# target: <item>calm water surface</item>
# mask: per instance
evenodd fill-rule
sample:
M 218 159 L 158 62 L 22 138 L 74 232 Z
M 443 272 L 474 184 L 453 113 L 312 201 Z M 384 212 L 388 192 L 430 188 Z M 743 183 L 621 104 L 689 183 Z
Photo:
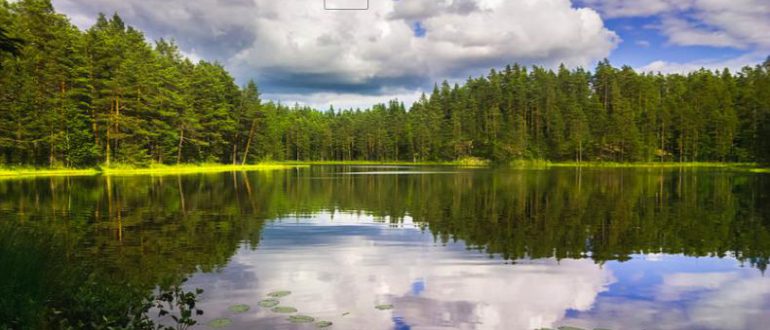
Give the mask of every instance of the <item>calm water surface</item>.
M 289 171 L 153 177 L 149 176 L 58 178 L 0 181 L 0 222 L 57 232 L 71 254 L 96 265 L 120 281 L 152 286 L 172 278 L 189 277 L 186 288 L 203 288 L 201 330 L 213 318 L 227 317 L 233 320 L 232 329 L 315 329 L 315 325 L 292 325 L 285 316 L 257 306 L 273 290 L 291 290 L 292 294 L 281 299 L 281 305 L 298 308 L 299 313 L 335 323 L 331 329 L 533 329 L 569 326 L 591 329 L 764 329 L 770 322 L 770 280 L 764 274 L 770 255 L 770 176 L 726 171 L 601 169 L 507 170 L 407 167 L 315 167 Z M 249 304 L 252 310 L 238 315 L 227 310 L 232 304 Z M 393 309 L 377 310 L 377 305 L 392 305 Z

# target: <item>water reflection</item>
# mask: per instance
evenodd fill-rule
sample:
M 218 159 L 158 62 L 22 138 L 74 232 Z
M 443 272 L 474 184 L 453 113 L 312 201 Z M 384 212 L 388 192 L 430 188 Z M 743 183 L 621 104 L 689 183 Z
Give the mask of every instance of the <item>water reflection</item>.
M 532 329 L 553 325 L 560 321 L 566 310 L 590 311 L 598 294 L 606 290 L 614 280 L 610 272 L 586 260 L 566 260 L 559 262 L 553 259 L 534 260 L 511 264 L 467 250 L 462 243 L 436 244 L 431 235 L 408 223 L 397 228 L 375 223 L 373 217 L 341 214 L 321 213 L 312 220 L 289 218 L 267 225 L 263 232 L 264 239 L 258 250 L 242 249 L 220 274 L 201 274 L 193 278 L 190 285 L 207 289 L 206 310 L 215 315 L 227 314 L 227 307 L 235 303 L 253 303 L 273 290 L 290 289 L 294 294 L 281 301 L 297 308 L 301 313 L 332 321 L 337 329 L 383 329 L 393 328 Z M 234 317 L 240 328 L 301 328 L 290 324 L 282 317 L 266 309 L 252 314 Z M 381 311 L 374 308 L 381 304 L 394 304 L 393 311 Z
M 283 317 L 255 307 L 270 290 L 287 289 L 295 292 L 286 302 L 315 317 L 335 322 L 334 329 L 391 328 L 530 329 L 566 325 L 620 329 L 750 329 L 768 323 L 770 292 L 764 274 L 770 254 L 770 177 L 721 171 L 633 170 L 557 170 L 535 171 L 506 170 L 430 169 L 395 167 L 316 167 L 282 172 L 167 176 L 55 178 L 0 181 L 0 226 L 18 226 L 54 234 L 74 262 L 87 263 L 116 282 L 151 287 L 195 274 L 189 286 L 207 288 L 204 300 L 207 319 L 229 314 L 226 307 L 237 302 L 252 305 L 252 312 L 233 316 L 235 327 L 293 328 Z M 377 311 L 375 304 L 394 304 L 393 311 Z

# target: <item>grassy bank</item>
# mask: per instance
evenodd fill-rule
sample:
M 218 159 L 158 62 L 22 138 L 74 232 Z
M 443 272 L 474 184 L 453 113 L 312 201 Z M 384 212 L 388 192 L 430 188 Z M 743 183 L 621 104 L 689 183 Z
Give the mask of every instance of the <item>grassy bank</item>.
M 0 168 L 0 178 L 15 177 L 24 177 L 47 176 L 89 176 L 99 174 L 99 169 L 78 169 L 56 168 Z
M 491 161 L 475 158 L 468 158 L 459 160 L 444 162 L 374 161 L 291 161 L 264 163 L 249 165 L 199 164 L 164 165 L 156 164 L 145 167 L 138 167 L 125 165 L 103 166 L 90 169 L 44 168 L 0 168 L 0 179 L 7 178 L 63 176 L 87 176 L 100 175 L 117 176 L 140 175 L 169 175 L 207 173 L 282 170 L 301 167 L 334 165 L 341 166 L 441 166 L 487 167 L 491 165 Z M 552 162 L 544 160 L 515 160 L 508 163 L 509 167 L 522 169 L 574 168 L 694 168 L 732 169 L 757 173 L 770 173 L 770 168 L 764 167 L 754 163 L 676 162 L 636 162 L 630 163 L 608 162 Z
M 363 161 L 359 160 L 347 161 L 287 161 L 281 162 L 278 164 L 293 165 L 303 165 L 307 166 L 312 165 L 320 166 L 324 165 L 353 166 L 462 166 L 481 167 L 488 166 L 492 163 L 490 161 L 478 158 L 464 158 L 454 161 Z
M 707 162 L 637 162 L 629 163 L 607 162 L 584 162 L 580 163 L 574 162 L 564 162 L 562 163 L 553 163 L 551 167 L 583 167 L 606 168 L 725 168 L 748 169 L 755 169 L 760 167 L 756 164 L 752 163 L 729 163 Z
M 553 162 L 541 160 L 517 160 L 511 162 L 510 166 L 516 168 L 528 169 L 549 168 L 635 168 L 643 169 L 668 168 L 681 168 L 692 169 L 696 168 L 713 169 L 729 169 L 756 172 L 770 172 L 770 169 L 761 167 L 758 163 L 730 163 L 708 162 L 632 162 L 628 163 L 612 162 Z
M 198 165 L 194 164 L 168 165 L 154 165 L 144 168 L 125 166 L 103 167 L 98 170 L 103 175 L 114 175 L 118 176 L 129 175 L 167 175 L 184 174 L 207 173 L 235 172 L 250 171 L 259 171 L 282 170 L 299 167 L 305 167 L 308 165 L 292 164 L 263 163 L 265 164 L 241 165 L 205 164 Z
M 147 167 L 137 167 L 122 165 L 107 167 L 105 166 L 89 169 L 47 168 L 0 168 L 0 179 L 5 178 L 36 177 L 65 176 L 82 176 L 105 175 L 125 176 L 126 175 L 166 175 L 227 172 L 244 171 L 256 171 L 279 170 L 301 167 L 305 167 L 308 165 L 294 164 L 286 164 L 268 163 L 266 164 L 241 165 L 205 164 L 158 165 L 151 165 Z

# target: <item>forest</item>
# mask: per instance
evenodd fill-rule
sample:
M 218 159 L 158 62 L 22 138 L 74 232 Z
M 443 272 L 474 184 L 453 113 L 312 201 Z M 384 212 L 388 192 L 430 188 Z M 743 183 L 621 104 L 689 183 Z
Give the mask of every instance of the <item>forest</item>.
M 141 32 L 125 23 L 118 14 L 99 17 L 93 26 L 82 32 L 65 16 L 56 12 L 49 0 L 0 1 L 0 166 L 74 167 L 192 163 L 241 164 L 274 161 L 449 161 L 472 158 L 503 162 L 519 159 L 560 161 L 667 162 L 770 162 L 770 60 L 738 72 L 701 70 L 684 74 L 639 73 L 627 65 L 617 69 L 604 59 L 592 72 L 583 68 L 507 66 L 459 84 L 441 83 L 409 107 L 396 99 L 367 109 L 316 109 L 261 100 L 258 86 L 253 80 L 240 87 L 220 63 L 186 59 L 173 41 L 161 39 L 151 43 Z

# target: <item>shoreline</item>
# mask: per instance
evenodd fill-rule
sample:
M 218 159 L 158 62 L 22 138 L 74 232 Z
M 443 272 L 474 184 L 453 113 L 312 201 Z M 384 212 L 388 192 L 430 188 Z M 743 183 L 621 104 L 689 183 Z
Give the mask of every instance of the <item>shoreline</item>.
M 209 164 L 196 165 L 194 164 L 170 165 L 155 165 L 147 167 L 132 167 L 128 166 L 108 167 L 101 167 L 85 169 L 53 168 L 0 168 L 0 179 L 36 177 L 79 176 L 95 176 L 99 175 L 110 176 L 155 175 L 174 175 L 208 173 L 238 172 L 281 170 L 288 169 L 309 167 L 309 165 L 296 165 L 277 163 L 265 163 L 263 164 L 241 165 Z
M 246 165 L 209 164 L 155 165 L 147 167 L 118 166 L 114 167 L 100 167 L 85 169 L 57 168 L 6 168 L 0 167 L 0 179 L 32 177 L 79 176 L 94 176 L 98 175 L 115 176 L 146 175 L 173 175 L 207 173 L 262 171 L 291 169 L 296 168 L 306 168 L 312 166 L 452 166 L 486 168 L 495 166 L 486 161 L 416 162 L 396 161 L 286 161 Z M 570 162 L 526 161 L 518 160 L 500 166 L 517 169 L 577 168 L 610 169 L 632 168 L 641 169 L 672 169 L 677 168 L 728 169 L 744 171 L 755 173 L 770 173 L 770 168 L 764 167 L 754 163 L 679 162 L 668 162 L 662 163 L 640 162 L 623 163 L 611 162 Z

